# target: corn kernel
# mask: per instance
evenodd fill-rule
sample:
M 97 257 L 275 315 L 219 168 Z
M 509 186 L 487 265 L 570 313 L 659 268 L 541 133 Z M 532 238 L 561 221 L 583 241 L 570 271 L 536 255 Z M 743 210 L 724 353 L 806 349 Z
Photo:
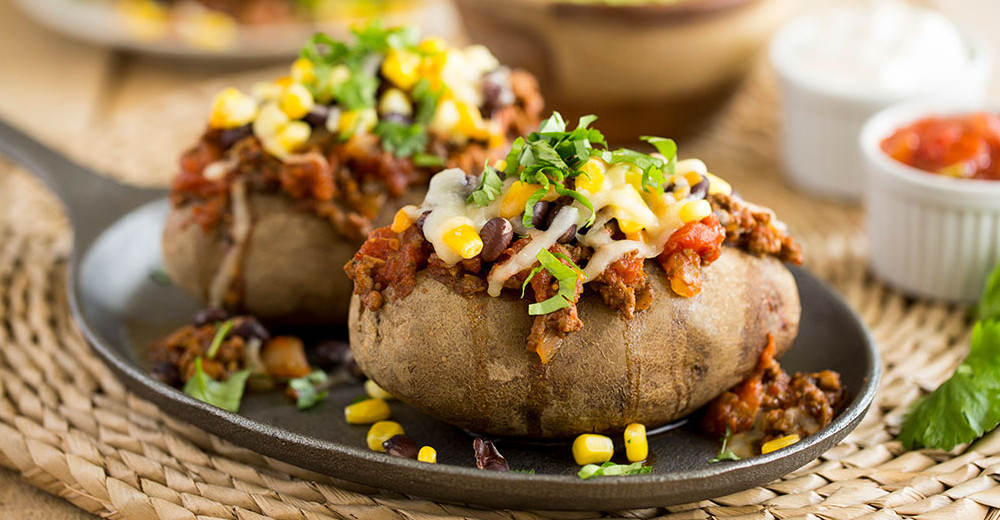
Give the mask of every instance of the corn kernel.
M 374 381 L 370 379 L 367 379 L 364 384 L 364 388 L 369 397 L 373 399 L 380 399 L 384 401 L 392 400 L 393 396 L 388 392 L 382 388 Z
M 436 459 L 437 455 L 436 451 L 433 447 L 429 446 L 424 446 L 418 451 L 417 460 L 421 462 L 432 463 L 436 463 Z
M 119 0 L 118 5 L 124 20 L 124 24 L 131 34 L 140 39 L 151 41 L 163 37 L 167 32 L 170 26 L 170 14 L 165 6 L 153 0 Z
M 402 50 L 390 50 L 383 61 L 381 69 L 384 76 L 396 85 L 405 90 L 409 90 L 415 85 L 419 78 L 419 74 L 418 70 L 421 64 L 421 57 L 417 54 L 410 51 Z
M 254 99 L 243 94 L 239 90 L 230 87 L 223 90 L 215 96 L 211 109 L 209 125 L 213 128 L 234 128 L 250 123 L 257 114 L 257 106 Z
M 614 451 L 614 446 L 612 440 L 608 437 L 602 435 L 592 434 L 582 434 L 575 439 L 572 448 L 572 453 L 577 464 L 581 466 L 588 464 L 600 464 L 608 461 L 612 458 Z
M 455 101 L 450 99 L 445 99 L 440 101 L 432 118 L 428 126 L 429 130 L 437 135 L 446 137 L 451 135 L 461 120 L 462 116 Z
M 382 399 L 366 399 L 349 405 L 344 408 L 345 420 L 350 424 L 369 424 L 388 419 L 391 414 L 391 411 L 388 404 Z
M 312 61 L 306 58 L 300 57 L 294 61 L 291 67 L 291 76 L 293 80 L 300 83 L 309 84 L 314 83 L 317 79 L 315 75 L 315 67 Z
M 489 137 L 484 120 L 478 108 L 467 103 L 461 102 L 456 102 L 456 107 L 459 114 L 459 120 L 455 129 L 457 133 L 476 139 L 485 139 Z
M 311 134 L 311 127 L 305 121 L 292 121 L 285 125 L 279 129 L 276 138 L 277 144 L 285 150 L 289 152 L 293 152 L 301 148 L 308 140 Z
M 709 180 L 709 194 L 713 194 L 722 193 L 728 195 L 732 195 L 732 187 L 727 181 L 711 173 L 706 172 L 705 175 Z
M 700 174 L 693 171 L 688 172 L 684 173 L 684 177 L 688 185 L 692 187 L 696 185 L 701 182 L 702 178 Z
M 291 86 L 295 83 L 293 79 L 289 76 L 284 76 L 275 80 L 274 83 L 278 86 L 283 89 Z
M 372 108 L 360 109 L 345 111 L 341 115 L 338 126 L 338 133 L 344 137 L 349 137 L 355 134 L 363 134 L 367 133 L 374 128 L 378 121 L 377 112 Z
M 280 96 L 284 89 L 275 83 L 273 82 L 259 82 L 254 84 L 251 91 L 253 97 L 259 102 L 274 100 L 277 100 Z
M 506 160 L 499 160 L 494 163 L 494 168 L 499 171 L 503 171 L 507 169 L 507 164 Z
M 520 181 L 516 181 L 510 187 L 502 200 L 499 212 L 500 216 L 504 218 L 513 218 L 523 213 L 527 202 L 531 195 L 540 189 L 541 185 L 535 184 L 531 184 Z
M 401 233 L 410 227 L 413 223 L 406 210 L 401 208 L 395 215 L 391 226 L 391 230 L 396 233 Z
M 279 106 L 284 113 L 291 119 L 300 119 L 306 116 L 315 105 L 312 95 L 306 87 L 300 84 L 294 84 L 284 90 L 279 99 Z
M 619 218 L 618 220 L 617 218 L 619 229 L 627 235 L 637 233 L 643 228 L 642 224 L 638 222 L 632 220 Z
M 461 224 L 445 232 L 443 238 L 444 243 L 448 246 L 464 259 L 469 259 L 473 258 L 479 254 L 483 247 L 483 242 L 477 231 L 471 225 L 465 224 Z
M 405 435 L 405 431 L 399 423 L 392 421 L 383 420 L 374 423 L 370 428 L 366 437 L 366 441 L 369 449 L 379 452 L 384 452 L 383 443 L 395 435 Z
M 624 437 L 627 459 L 631 462 L 638 462 L 646 460 L 648 456 L 648 441 L 646 435 L 646 429 L 644 425 L 639 423 L 632 423 L 627 426 L 624 432 Z
M 445 52 L 448 48 L 446 43 L 441 37 L 429 37 L 426 38 L 418 44 L 418 48 L 421 52 L 429 54 Z
M 262 138 L 272 138 L 276 136 L 281 128 L 285 126 L 289 121 L 287 115 L 283 112 L 274 103 L 268 103 L 263 106 L 253 123 L 254 134 Z
M 591 193 L 595 193 L 600 190 L 603 185 L 605 178 L 605 173 L 608 167 L 607 163 L 603 159 L 596 157 L 592 157 L 579 168 L 582 174 L 576 178 L 576 188 L 585 190 Z
M 380 115 L 395 114 L 400 114 L 406 116 L 411 116 L 413 112 L 412 104 L 408 96 L 402 90 L 395 88 L 389 88 L 382 96 L 378 105 L 378 111 Z
M 800 441 L 800 437 L 796 434 L 792 434 L 769 441 L 763 444 L 761 448 L 761 453 L 766 454 L 792 445 Z
M 712 209 L 710 203 L 705 200 L 698 200 L 685 203 L 680 212 L 680 218 L 685 223 L 702 220 L 712 214 Z
M 345 64 L 339 64 L 331 69 L 328 78 L 330 88 L 334 89 L 350 79 L 351 75 L 350 69 Z

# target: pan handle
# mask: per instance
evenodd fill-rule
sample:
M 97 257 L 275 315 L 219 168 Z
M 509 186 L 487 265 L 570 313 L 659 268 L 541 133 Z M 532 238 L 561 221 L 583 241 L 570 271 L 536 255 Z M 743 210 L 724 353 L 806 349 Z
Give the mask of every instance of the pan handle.
M 79 253 L 84 251 L 103 230 L 120 217 L 140 205 L 166 195 L 166 190 L 134 187 L 117 182 L 83 167 L 45 146 L 4 121 L 0 119 L 0 152 L 23 166 L 44 182 L 55 192 L 65 205 L 74 231 L 74 250 Z

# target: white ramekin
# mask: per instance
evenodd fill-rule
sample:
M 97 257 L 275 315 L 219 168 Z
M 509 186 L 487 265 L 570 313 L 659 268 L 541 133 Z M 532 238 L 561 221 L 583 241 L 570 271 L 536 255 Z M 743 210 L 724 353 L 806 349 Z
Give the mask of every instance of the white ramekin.
M 972 302 L 978 298 L 987 277 L 1000 258 L 1000 181 L 957 179 L 925 172 L 896 161 L 881 150 L 880 142 L 896 130 L 924 117 L 961 114 L 984 110 L 981 105 L 911 103 L 888 108 L 874 115 L 864 126 L 859 140 L 867 174 L 864 199 L 870 245 L 870 262 L 874 274 L 888 284 L 914 295 L 950 301 Z
M 809 17 L 821 14 L 813 11 L 792 20 L 777 33 L 769 48 L 770 60 L 777 73 L 781 93 L 782 129 L 782 152 L 786 176 L 795 186 L 814 194 L 852 200 L 861 199 L 863 170 L 862 159 L 857 150 L 858 133 L 866 120 L 881 109 L 906 101 L 936 100 L 973 105 L 982 104 L 987 91 L 992 63 L 990 49 L 983 42 L 966 36 L 970 55 L 964 74 L 954 77 L 951 83 L 904 97 L 874 92 L 846 91 L 810 80 L 806 71 L 801 70 L 789 56 L 795 40 L 796 24 L 808 23 Z

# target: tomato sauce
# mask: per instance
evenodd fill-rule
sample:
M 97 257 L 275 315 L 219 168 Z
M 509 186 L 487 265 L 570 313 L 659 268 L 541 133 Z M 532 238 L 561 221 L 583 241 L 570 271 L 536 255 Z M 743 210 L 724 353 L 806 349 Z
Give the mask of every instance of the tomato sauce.
M 908 126 L 899 129 L 880 143 L 884 152 L 900 162 L 927 172 L 960 178 L 1000 180 L 1000 115 L 982 112 L 955 116 L 930 117 L 919 120 Z

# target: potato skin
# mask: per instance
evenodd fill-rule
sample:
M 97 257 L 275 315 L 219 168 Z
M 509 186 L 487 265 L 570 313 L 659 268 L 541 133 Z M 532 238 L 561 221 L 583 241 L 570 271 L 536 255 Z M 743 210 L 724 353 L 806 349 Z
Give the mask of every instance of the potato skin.
M 727 246 L 718 260 L 703 270 L 703 291 L 692 299 L 675 296 L 660 268 L 646 267 L 656 295 L 652 306 L 628 321 L 589 292 L 578 305 L 584 329 L 570 334 L 547 366 L 524 347 L 533 319 L 527 312 L 527 301 L 505 296 L 494 298 L 481 294 L 466 299 L 424 273 L 418 275 L 415 291 L 403 300 L 389 299 L 379 311 L 362 310 L 358 296 L 352 299 L 349 324 L 352 351 L 364 372 L 393 395 L 446 422 L 482 434 L 560 439 L 586 432 L 619 432 L 632 421 L 655 427 L 691 413 L 751 373 L 770 333 L 774 334 L 777 354 L 785 353 L 797 334 L 801 310 L 797 287 L 791 274 L 777 259 L 755 257 Z
M 297 205 L 290 197 L 280 194 L 251 193 L 247 198 L 252 224 L 238 284 L 242 291 L 241 310 L 266 321 L 291 324 L 336 325 L 345 324 L 353 285 L 342 269 L 362 244 L 342 238 L 327 220 Z M 166 222 L 162 242 L 165 270 L 176 285 L 203 304 L 209 304 L 209 288 L 230 245 L 224 229 L 218 226 L 207 233 L 192 219 L 193 208 L 174 206 Z M 374 221 L 375 227 L 389 224 L 399 207 L 421 201 L 426 189 L 412 189 L 402 197 L 388 200 Z

